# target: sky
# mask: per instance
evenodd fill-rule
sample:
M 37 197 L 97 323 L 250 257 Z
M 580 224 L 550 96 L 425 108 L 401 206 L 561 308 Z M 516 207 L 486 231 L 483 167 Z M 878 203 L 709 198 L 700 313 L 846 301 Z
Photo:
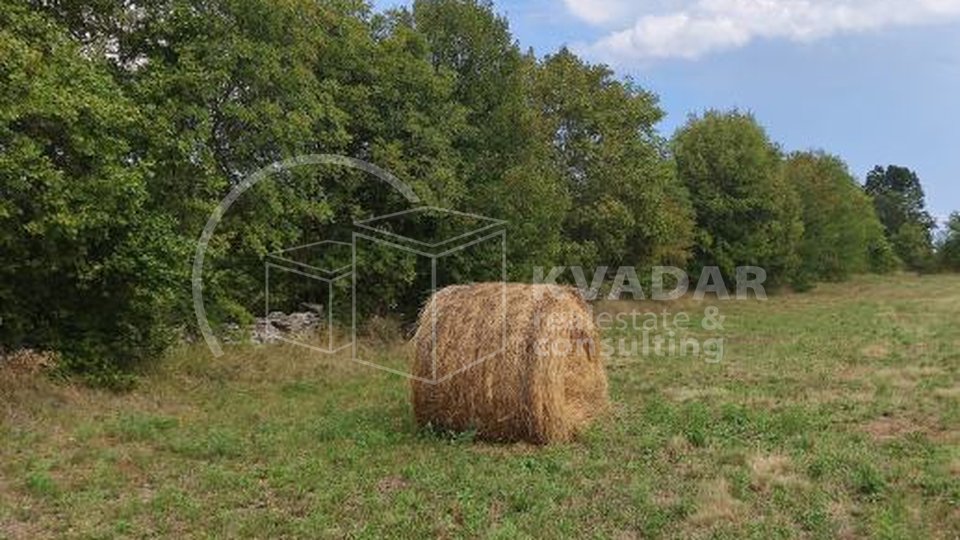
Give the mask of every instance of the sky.
M 668 136 L 692 114 L 707 109 L 737 108 L 752 112 L 785 151 L 819 149 L 842 157 L 861 181 L 874 165 L 898 164 L 914 169 L 922 180 L 930 212 L 942 221 L 951 211 L 960 211 L 960 0 L 494 0 L 495 9 L 508 19 L 513 35 L 524 50 L 532 47 L 539 57 L 566 46 L 588 60 L 609 65 L 619 77 L 630 77 L 642 87 L 657 94 L 666 115 L 658 129 Z M 375 4 L 380 8 L 407 2 L 383 0 Z

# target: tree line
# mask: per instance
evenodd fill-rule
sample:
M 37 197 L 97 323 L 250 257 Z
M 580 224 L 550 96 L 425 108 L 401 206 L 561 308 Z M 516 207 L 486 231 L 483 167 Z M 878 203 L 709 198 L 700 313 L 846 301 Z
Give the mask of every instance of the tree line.
M 342 154 L 372 162 L 408 182 L 425 203 L 509 220 L 509 271 L 512 279 L 529 281 L 534 266 L 717 266 L 730 275 L 740 265 L 764 266 L 772 283 L 800 288 L 858 273 L 960 266 L 960 217 L 955 215 L 937 251 L 918 176 L 903 167 L 876 168 L 862 187 L 840 158 L 821 152 L 784 153 L 750 113 L 712 110 L 693 117 L 669 139 L 655 129 L 664 114 L 654 94 L 563 48 L 541 58 L 521 49 L 490 4 L 479 0 L 417 0 L 411 7 L 378 13 L 361 0 L 150 0 L 133 2 L 54 0 L 0 0 L 0 344 L 5 349 L 27 346 L 61 351 L 71 368 L 100 377 L 159 354 L 191 326 L 189 267 L 198 232 L 221 197 L 250 173 L 276 161 L 308 153 Z M 204 285 L 208 312 L 214 321 L 247 321 L 262 305 L 262 266 L 265 253 L 343 233 L 355 220 L 404 209 L 405 201 L 354 170 L 288 170 L 253 188 L 225 216 L 209 248 Z M 383 302 L 414 302 L 409 272 L 397 272 L 380 285 Z

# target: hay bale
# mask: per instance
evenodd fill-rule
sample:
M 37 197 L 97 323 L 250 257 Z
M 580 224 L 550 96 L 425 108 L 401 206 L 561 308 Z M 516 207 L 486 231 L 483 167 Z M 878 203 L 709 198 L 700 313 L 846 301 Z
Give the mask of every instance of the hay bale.
M 413 343 L 415 351 L 412 374 L 430 380 L 433 374 L 452 374 L 466 366 L 475 365 L 435 383 L 412 380 L 413 409 L 419 425 L 460 432 L 475 430 L 478 438 L 495 441 L 526 441 L 539 444 L 568 440 L 582 430 L 591 419 L 607 406 L 607 381 L 599 351 L 598 333 L 588 306 L 574 289 L 552 285 L 485 283 L 476 285 L 447 287 L 436 293 L 422 311 Z M 505 297 L 507 319 L 504 350 L 477 364 L 478 352 L 493 344 L 499 345 L 502 335 L 501 305 Z M 432 348 L 436 347 L 436 372 Z M 436 330 L 432 331 L 433 316 L 436 321 Z

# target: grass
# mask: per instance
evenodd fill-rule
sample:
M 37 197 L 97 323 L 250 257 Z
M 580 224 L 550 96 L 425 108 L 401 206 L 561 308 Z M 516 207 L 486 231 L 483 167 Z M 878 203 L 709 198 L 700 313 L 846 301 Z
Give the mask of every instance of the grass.
M 576 443 L 541 448 L 473 442 L 471 435 L 445 436 L 417 431 L 412 421 L 406 381 L 400 377 L 294 347 L 234 347 L 218 360 L 196 347 L 175 351 L 125 395 L 50 382 L 42 377 L 3 375 L 0 394 L 0 537 L 29 538 L 52 536 L 91 538 L 141 536 L 436 537 L 807 537 L 960 537 L 960 276 L 861 277 L 850 283 L 822 286 L 810 293 L 772 297 L 768 302 L 721 302 L 726 343 L 724 361 L 713 365 L 691 357 L 617 357 L 608 362 L 614 410 Z M 370 350 L 384 363 L 398 363 L 402 349 L 381 345 Z M 701 314 L 706 305 L 683 299 L 669 308 Z M 641 303 L 616 309 L 655 308 Z

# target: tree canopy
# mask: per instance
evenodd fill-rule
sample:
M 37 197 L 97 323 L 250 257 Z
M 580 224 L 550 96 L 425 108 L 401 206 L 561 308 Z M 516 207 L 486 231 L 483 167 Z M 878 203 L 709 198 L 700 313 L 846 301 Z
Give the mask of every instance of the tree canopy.
M 942 239 L 939 243 L 938 248 L 938 254 L 942 267 L 954 271 L 960 271 L 960 212 L 954 212 L 949 217 L 943 232 Z
M 772 282 L 800 284 L 893 268 L 898 256 L 913 269 L 927 264 L 931 255 L 931 227 L 918 177 L 905 167 L 872 170 L 862 191 L 839 158 L 813 152 L 785 156 L 750 113 L 709 111 L 693 118 L 669 140 L 656 131 L 663 114 L 655 94 L 563 48 L 543 57 L 522 51 L 490 2 L 475 0 L 416 0 L 411 7 L 377 12 L 361 0 L 150 0 L 138 3 L 0 0 L 0 256 L 0 348 L 30 347 L 61 350 L 72 367 L 98 374 L 156 355 L 180 335 L 193 333 L 189 278 L 190 251 L 211 211 L 226 193 L 253 172 L 279 160 L 309 153 L 342 154 L 374 163 L 410 184 L 424 203 L 508 219 L 510 278 L 529 282 L 535 266 L 646 267 L 667 264 L 699 268 L 716 265 L 729 277 L 742 265 L 763 266 Z M 319 239 L 344 239 L 354 220 L 408 208 L 406 200 L 353 171 L 329 167 L 278 172 L 243 196 L 224 218 L 210 244 L 203 288 L 213 322 L 245 321 L 261 308 L 263 257 L 269 252 Z M 375 269 L 379 296 L 361 307 L 372 314 L 399 303 L 415 314 L 420 307 L 414 267 L 387 252 L 366 263 Z M 950 234 L 939 252 L 953 253 L 956 234 Z
M 897 263 L 869 197 L 839 158 L 819 152 L 800 152 L 788 156 L 785 165 L 785 173 L 788 181 L 800 196 L 804 229 L 799 249 L 800 265 L 798 281 L 808 283 L 825 280 L 834 281 L 846 279 L 853 274 L 871 271 L 885 271 L 893 268 Z
M 736 266 L 763 266 L 771 278 L 781 283 L 787 282 L 794 277 L 799 265 L 797 249 L 804 230 L 796 191 L 784 179 L 780 152 L 751 114 L 736 111 L 728 112 L 709 111 L 701 117 L 693 117 L 674 135 L 673 152 L 678 175 L 691 193 L 696 220 L 695 262 L 701 266 L 717 265 L 726 276 L 734 276 Z
M 867 174 L 865 187 L 868 194 L 872 196 L 877 215 L 897 255 L 910 268 L 920 270 L 930 269 L 933 262 L 933 241 L 932 232 L 936 222 L 925 209 L 924 193 L 919 178 L 915 172 L 905 167 L 891 165 L 885 168 L 877 166 Z

